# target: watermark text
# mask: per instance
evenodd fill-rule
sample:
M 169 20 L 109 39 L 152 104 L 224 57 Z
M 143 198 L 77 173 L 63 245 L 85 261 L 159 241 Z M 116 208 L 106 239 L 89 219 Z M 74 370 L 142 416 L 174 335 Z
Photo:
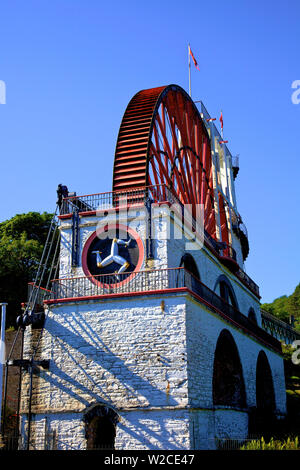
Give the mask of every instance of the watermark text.
M 296 80 L 292 82 L 291 88 L 296 90 L 292 93 L 291 98 L 293 104 L 299 104 L 300 102 L 300 80 Z

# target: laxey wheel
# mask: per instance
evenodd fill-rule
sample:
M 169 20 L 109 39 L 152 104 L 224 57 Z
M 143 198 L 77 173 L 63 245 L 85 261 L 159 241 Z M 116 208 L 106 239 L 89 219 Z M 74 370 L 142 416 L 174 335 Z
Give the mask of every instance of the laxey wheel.
M 211 151 L 209 136 L 196 106 L 188 94 L 177 84 L 139 91 L 130 101 L 124 114 L 120 128 L 116 146 L 113 177 L 113 191 L 129 191 L 145 187 L 155 187 L 156 195 L 160 192 L 160 200 L 164 200 L 165 187 L 174 194 L 181 203 L 191 205 L 193 214 L 197 204 L 204 204 L 204 228 L 214 239 L 216 231 Z

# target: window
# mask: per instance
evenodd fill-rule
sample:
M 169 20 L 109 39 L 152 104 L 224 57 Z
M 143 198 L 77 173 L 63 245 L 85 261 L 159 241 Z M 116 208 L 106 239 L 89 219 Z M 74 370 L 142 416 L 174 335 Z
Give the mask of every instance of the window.
M 215 292 L 227 303 L 234 307 L 234 308 L 238 310 L 238 305 L 236 297 L 232 287 L 228 279 L 224 275 L 220 275 L 218 279 L 215 286 Z

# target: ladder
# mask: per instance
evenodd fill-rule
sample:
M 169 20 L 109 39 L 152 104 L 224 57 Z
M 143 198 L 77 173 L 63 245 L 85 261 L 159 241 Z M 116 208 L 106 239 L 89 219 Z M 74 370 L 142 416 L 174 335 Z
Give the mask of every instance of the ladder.
M 20 369 L 18 398 L 17 413 L 17 426 L 16 431 L 19 436 L 19 422 L 21 391 L 21 374 L 22 368 L 30 372 L 29 412 L 28 413 L 28 430 L 27 449 L 29 449 L 31 413 L 32 377 L 33 369 L 39 366 L 46 368 L 48 367 L 47 361 L 35 361 L 35 357 L 41 340 L 45 320 L 45 316 L 43 308 L 43 300 L 51 295 L 50 282 L 52 279 L 57 277 L 59 266 L 59 256 L 60 236 L 58 215 L 59 211 L 59 204 L 56 209 L 51 221 L 43 251 L 34 280 L 30 285 L 30 291 L 24 312 L 17 319 L 17 331 L 6 361 L 5 370 L 3 408 L 3 415 L 2 434 L 4 434 L 4 428 L 6 407 L 7 395 L 8 367 L 17 365 Z M 41 328 L 41 330 L 36 344 L 29 360 L 23 360 L 23 346 L 24 330 L 30 323 L 33 328 Z M 12 360 L 12 355 L 18 338 L 20 334 L 22 335 L 21 344 L 21 358 L 16 360 Z M 42 309 L 42 312 L 35 312 Z
M 59 269 L 58 253 L 60 241 L 58 226 L 59 227 L 57 214 L 58 210 L 58 205 L 57 207 L 51 221 L 46 240 L 35 278 L 33 283 L 30 284 L 30 291 L 24 313 L 23 313 L 22 318 L 18 317 L 17 322 L 17 326 L 25 326 L 25 327 L 33 321 L 33 316 L 37 306 L 43 306 L 43 301 L 51 292 L 49 289 L 51 280 L 57 277 L 58 267 Z

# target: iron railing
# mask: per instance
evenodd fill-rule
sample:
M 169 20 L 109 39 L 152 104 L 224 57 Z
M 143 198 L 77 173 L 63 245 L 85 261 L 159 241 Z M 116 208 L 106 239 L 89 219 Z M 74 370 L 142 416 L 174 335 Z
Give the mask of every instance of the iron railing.
M 58 301 L 64 299 L 72 300 L 76 299 L 115 294 L 126 294 L 142 292 L 146 293 L 152 291 L 159 292 L 182 288 L 186 288 L 198 296 L 199 300 L 205 302 L 208 307 L 212 307 L 252 333 L 256 336 L 280 351 L 280 345 L 279 341 L 257 325 L 235 308 L 201 282 L 188 271 L 183 268 L 169 268 L 167 269 L 153 270 L 116 274 L 109 274 L 86 277 L 75 277 L 59 279 L 52 281 L 52 288 L 51 299 Z
M 116 208 L 118 209 L 136 204 L 142 204 L 149 198 L 154 202 L 160 202 L 177 203 L 181 204 L 172 191 L 166 186 L 166 185 L 163 184 L 159 185 L 140 187 L 124 191 L 116 191 L 94 194 L 67 197 L 63 199 L 60 211 L 61 215 L 71 214 L 75 206 L 80 212 L 88 212 L 103 211 Z
M 257 284 L 240 268 L 235 272 L 235 273 L 238 278 L 245 284 L 246 284 L 249 289 L 259 297 L 260 297 L 259 288 Z
M 75 207 L 82 213 L 107 211 L 111 209 L 117 208 L 121 210 L 134 205 L 144 204 L 148 199 L 155 203 L 159 203 L 176 204 L 183 217 L 184 211 L 184 205 L 170 189 L 165 184 L 160 185 L 138 188 L 127 191 L 110 192 L 80 196 L 74 196 L 63 199 L 62 205 L 60 211 L 61 215 L 70 215 Z M 217 256 L 221 255 L 231 257 L 234 261 L 238 261 L 234 248 L 224 242 L 221 243 L 217 241 L 204 229 L 204 242 L 215 252 Z M 259 297 L 259 287 L 240 267 L 236 276 L 245 284 Z M 189 219 L 194 231 L 198 228 L 195 220 L 190 214 Z
M 296 340 L 300 340 L 300 331 L 298 331 L 287 323 L 274 316 L 266 311 L 261 309 L 262 327 L 273 336 L 280 340 L 284 341 L 286 344 L 290 344 Z
M 89 276 L 65 278 L 59 279 L 52 281 L 52 291 L 51 298 L 56 299 L 75 298 L 86 297 L 110 294 L 118 294 L 138 292 L 143 292 L 181 287 L 184 286 L 184 268 L 177 268 L 175 269 L 167 269 L 135 272 L 131 273 L 111 274 L 106 274 L 94 276 Z

